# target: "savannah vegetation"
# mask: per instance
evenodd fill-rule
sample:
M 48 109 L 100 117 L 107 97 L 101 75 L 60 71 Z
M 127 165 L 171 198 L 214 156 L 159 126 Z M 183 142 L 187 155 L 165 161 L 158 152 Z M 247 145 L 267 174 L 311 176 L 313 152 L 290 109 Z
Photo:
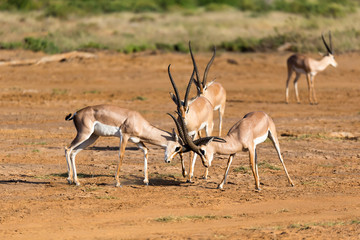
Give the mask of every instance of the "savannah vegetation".
M 2 25 L 0 32 L 0 49 L 28 49 L 34 51 L 42 51 L 49 54 L 77 50 L 108 50 L 128 53 L 152 50 L 187 52 L 187 42 L 191 40 L 195 49 L 199 51 L 209 51 L 214 45 L 220 50 L 241 52 L 274 51 L 283 46 L 287 45 L 286 50 L 297 52 L 313 52 L 324 51 L 320 36 L 322 32 L 332 31 L 334 45 L 336 53 L 360 50 L 360 26 L 354 23 L 359 22 L 360 18 L 359 8 L 360 1 L 356 0 L 203 0 L 107 0 L 100 1 L 94 0 L 81 0 L 77 1 L 63 0 L 52 1 L 48 0 L 0 0 L 0 17 Z

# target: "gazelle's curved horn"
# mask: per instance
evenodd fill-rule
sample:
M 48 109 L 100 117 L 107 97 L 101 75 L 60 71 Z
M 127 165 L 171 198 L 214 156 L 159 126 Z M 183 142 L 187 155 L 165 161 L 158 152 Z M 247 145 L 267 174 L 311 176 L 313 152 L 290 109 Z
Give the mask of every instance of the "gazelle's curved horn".
M 172 114 L 168 113 L 167 113 L 174 121 L 178 131 L 180 137 L 183 143 L 186 144 L 186 142 L 185 138 L 184 133 L 178 121 L 177 120 Z
M 189 40 L 189 48 L 191 57 L 193 64 L 194 70 L 196 74 L 196 80 L 194 81 L 197 81 L 197 84 L 200 89 L 200 93 L 203 93 L 203 87 L 201 83 L 200 84 L 200 79 L 198 69 L 193 55 L 191 47 L 191 43 Z
M 184 99 L 184 107 L 186 111 L 188 107 L 188 97 L 191 87 L 191 85 L 194 79 L 194 75 L 195 71 L 193 70 L 192 74 L 187 87 Z
M 329 31 L 329 40 L 331 53 L 333 54 L 332 42 L 331 31 Z
M 175 92 L 177 107 L 178 110 L 182 109 L 181 108 L 181 101 L 179 95 L 178 90 L 174 81 L 171 74 L 170 69 L 171 64 L 169 64 L 168 69 L 168 74 L 174 90 Z
M 200 149 L 193 141 L 189 135 L 188 132 L 186 125 L 183 118 L 182 118 L 180 113 L 179 112 L 175 112 L 179 115 L 180 125 L 184 133 L 184 135 L 186 147 L 188 147 L 193 151 L 199 155 L 201 156 L 203 154 L 200 151 Z
M 202 84 L 202 87 L 205 88 L 207 79 L 207 75 L 210 68 L 214 60 L 216 53 L 216 47 L 214 47 L 213 55 L 208 64 L 207 65 L 207 66 L 204 72 Z
M 332 52 L 331 47 L 330 49 L 326 42 L 323 33 L 322 35 L 322 39 L 325 46 L 328 52 L 328 53 L 332 54 Z

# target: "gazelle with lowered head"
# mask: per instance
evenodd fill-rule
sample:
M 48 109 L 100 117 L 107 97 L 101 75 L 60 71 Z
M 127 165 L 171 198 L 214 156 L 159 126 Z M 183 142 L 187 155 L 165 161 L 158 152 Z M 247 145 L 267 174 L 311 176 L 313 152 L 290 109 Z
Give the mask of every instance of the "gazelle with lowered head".
M 236 153 L 243 151 L 249 151 L 250 166 L 255 180 L 255 186 L 256 190 L 260 190 L 260 183 L 258 171 L 257 156 L 256 148 L 258 144 L 263 143 L 268 137 L 272 140 L 289 182 L 292 187 L 293 183 L 286 169 L 281 153 L 274 122 L 265 112 L 252 112 L 247 114 L 230 129 L 228 133 L 221 142 L 213 137 L 203 138 L 192 142 L 191 138 L 186 138 L 184 141 L 183 149 L 189 149 L 197 153 L 201 158 L 204 166 L 207 167 L 211 166 L 212 161 L 215 154 L 229 155 L 229 157 L 225 173 L 222 182 L 217 186 L 221 190 L 226 181 L 230 166 Z M 186 123 L 173 117 L 181 138 L 186 137 L 187 133 Z
M 170 93 L 172 99 L 175 103 L 177 107 L 177 110 L 183 117 L 189 131 L 186 133 L 194 139 L 199 135 L 199 131 L 205 128 L 206 137 L 207 136 L 211 135 L 213 128 L 213 107 L 209 100 L 203 96 L 199 96 L 191 100 L 188 99 L 188 97 L 193 79 L 194 75 L 194 70 L 187 87 L 184 99 L 184 101 L 181 101 L 177 87 L 172 77 L 170 70 L 170 64 L 168 67 L 168 74 L 175 93 L 175 94 Z M 184 177 L 186 176 L 186 172 L 184 168 L 184 162 L 182 154 L 181 149 L 177 149 L 180 150 L 169 155 L 169 157 L 165 162 L 169 162 L 178 154 L 180 154 L 182 165 L 182 172 Z M 188 182 L 192 182 L 191 181 L 193 174 L 193 170 L 196 159 L 196 154 L 191 158 L 190 167 L 188 178 Z M 205 173 L 205 179 L 207 176 L 207 170 Z
M 165 148 L 165 160 L 169 158 L 169 153 L 181 150 L 180 140 L 175 132 L 171 133 L 152 126 L 148 121 L 144 119 L 140 113 L 113 105 L 98 105 L 96 106 L 88 106 L 74 113 L 66 116 L 65 120 L 69 121 L 73 120 L 75 127 L 77 131 L 77 135 L 71 143 L 69 147 L 65 147 L 65 153 L 68 170 L 68 181 L 70 184 L 74 182 L 76 185 L 80 185 L 77 175 L 75 163 L 75 156 L 82 150 L 96 141 L 101 136 L 112 136 L 120 138 L 119 155 L 119 162 L 115 177 L 117 187 L 121 186 L 119 176 L 126 147 L 128 141 L 135 143 L 144 152 L 144 183 L 148 186 L 148 169 L 147 165 L 148 153 L 148 149 L 144 143 L 153 144 Z
M 219 136 L 221 136 L 222 128 L 222 121 L 225 110 L 226 98 L 226 91 L 220 83 L 213 81 L 207 84 L 207 78 L 208 72 L 214 60 L 216 54 L 216 50 L 214 46 L 213 56 L 208 63 L 205 69 L 202 82 L 200 79 L 198 69 L 192 51 L 190 41 L 189 46 L 190 52 L 196 75 L 196 79 L 193 80 L 197 88 L 198 96 L 203 96 L 208 99 L 213 106 L 213 110 L 218 110 L 219 116 Z
M 332 44 L 331 36 L 331 32 L 329 32 L 329 39 L 330 47 L 326 42 L 322 33 L 322 39 L 325 46 L 327 50 L 327 54 L 320 60 L 316 60 L 312 58 L 299 54 L 295 54 L 289 57 L 287 61 L 288 76 L 286 83 L 286 103 L 290 102 L 288 101 L 289 92 L 289 82 L 293 72 L 295 71 L 296 75 L 294 82 L 294 86 L 296 97 L 297 103 L 300 103 L 300 99 L 298 93 L 297 82 L 301 74 L 305 74 L 307 79 L 309 95 L 309 100 L 310 104 L 318 104 L 315 91 L 314 85 L 315 77 L 317 73 L 324 70 L 327 66 L 332 65 L 333 67 L 337 67 L 337 63 L 334 58 Z

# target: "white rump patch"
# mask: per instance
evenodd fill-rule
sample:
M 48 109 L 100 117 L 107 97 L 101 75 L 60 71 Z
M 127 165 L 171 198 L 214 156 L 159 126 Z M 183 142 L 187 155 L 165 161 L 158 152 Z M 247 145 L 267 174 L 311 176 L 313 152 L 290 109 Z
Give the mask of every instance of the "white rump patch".
M 120 127 L 103 124 L 103 123 L 96 121 L 94 124 L 94 133 L 100 136 L 114 136 L 119 137 L 121 136 L 121 132 Z
M 268 138 L 269 130 L 262 136 L 258 137 L 259 138 L 254 139 L 254 144 L 256 148 L 256 145 L 261 143 L 263 142 Z

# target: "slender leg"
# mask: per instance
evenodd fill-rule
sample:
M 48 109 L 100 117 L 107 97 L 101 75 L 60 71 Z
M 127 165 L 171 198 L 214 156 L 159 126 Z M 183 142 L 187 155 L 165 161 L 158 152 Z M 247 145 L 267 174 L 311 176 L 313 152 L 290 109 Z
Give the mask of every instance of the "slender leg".
M 219 137 L 221 136 L 222 130 L 222 120 L 225 110 L 225 104 L 223 105 L 221 105 L 219 109 Z
M 187 173 L 185 169 L 185 165 L 183 157 L 183 153 L 179 153 L 180 158 L 181 162 L 182 170 L 182 174 L 184 178 L 187 176 Z
M 139 142 L 137 145 L 141 150 L 142 148 L 142 150 L 144 154 L 144 182 L 147 186 L 149 182 L 148 177 L 148 149 L 144 144 L 143 142 Z
M 190 160 L 191 158 L 189 173 L 187 182 L 191 183 L 192 182 L 192 178 L 194 174 L 194 169 L 197 157 L 197 154 L 193 152 L 190 152 Z
M 203 177 L 204 179 L 208 179 L 208 175 L 209 169 L 210 168 L 206 167 L 204 173 Z
M 78 181 L 76 168 L 75 163 L 75 158 L 78 153 L 95 142 L 99 137 L 98 135 L 92 134 L 87 140 L 83 142 L 79 145 L 71 152 L 70 157 L 72 165 L 73 173 L 74 174 L 73 177 L 74 182 L 78 187 L 80 184 L 80 182 Z
M 260 185 L 260 180 L 258 170 L 258 163 L 257 159 L 258 161 L 257 156 L 256 145 L 254 150 L 255 164 L 255 168 L 256 176 L 258 177 L 258 181 Z
M 299 104 L 301 103 L 298 92 L 298 80 L 300 76 L 300 74 L 296 73 L 296 76 L 294 80 L 294 86 L 296 98 L 298 104 Z
M 318 103 L 315 90 L 315 86 L 314 79 L 315 81 L 315 76 L 311 76 L 312 88 L 314 103 L 314 104 L 318 104 Z
M 218 186 L 218 189 L 223 189 L 223 186 L 226 182 L 226 180 L 230 166 L 235 155 L 236 154 L 231 154 L 229 157 L 226 170 L 222 181 Z
M 191 151 L 190 154 L 190 166 L 189 171 L 188 178 L 187 182 L 191 183 L 192 182 L 192 178 L 194 173 L 194 167 L 196 162 L 197 154 Z M 193 140 L 196 139 L 197 135 L 196 133 L 192 138 Z
M 289 83 L 291 76 L 293 72 L 293 71 L 289 66 L 288 68 L 288 76 L 286 82 L 286 103 L 289 103 L 288 96 L 289 98 Z
M 311 81 L 311 77 L 310 74 L 306 74 L 307 81 L 308 85 L 309 96 L 309 100 L 310 104 L 313 104 L 312 97 L 312 89 L 311 85 L 312 85 Z
M 249 155 L 250 165 L 255 181 L 255 189 L 259 191 L 261 190 L 259 186 L 260 186 L 258 177 L 256 169 L 255 158 L 255 146 L 251 147 L 249 147 Z
M 270 131 L 270 132 L 269 136 L 273 143 L 278 155 L 279 159 L 281 162 L 283 166 L 285 172 L 287 176 L 289 182 L 291 186 L 295 186 L 294 185 L 289 175 L 284 162 L 282 156 L 281 157 L 280 146 L 276 135 L 276 131 L 274 130 Z
M 116 174 L 115 176 L 116 184 L 115 186 L 117 187 L 121 187 L 120 181 L 119 178 L 120 170 L 122 165 L 122 161 L 124 156 L 125 151 L 128 140 L 129 137 L 126 135 L 121 135 L 120 138 L 119 156 L 119 162 Z
M 70 147 L 69 148 L 65 148 L 65 155 L 67 163 L 68 171 L 68 176 L 67 180 L 70 185 L 73 181 L 74 174 L 74 170 L 73 166 L 75 165 L 72 161 L 71 155 L 73 150 L 87 140 L 92 134 L 91 130 L 83 132 L 78 132 L 77 135 L 70 145 Z

